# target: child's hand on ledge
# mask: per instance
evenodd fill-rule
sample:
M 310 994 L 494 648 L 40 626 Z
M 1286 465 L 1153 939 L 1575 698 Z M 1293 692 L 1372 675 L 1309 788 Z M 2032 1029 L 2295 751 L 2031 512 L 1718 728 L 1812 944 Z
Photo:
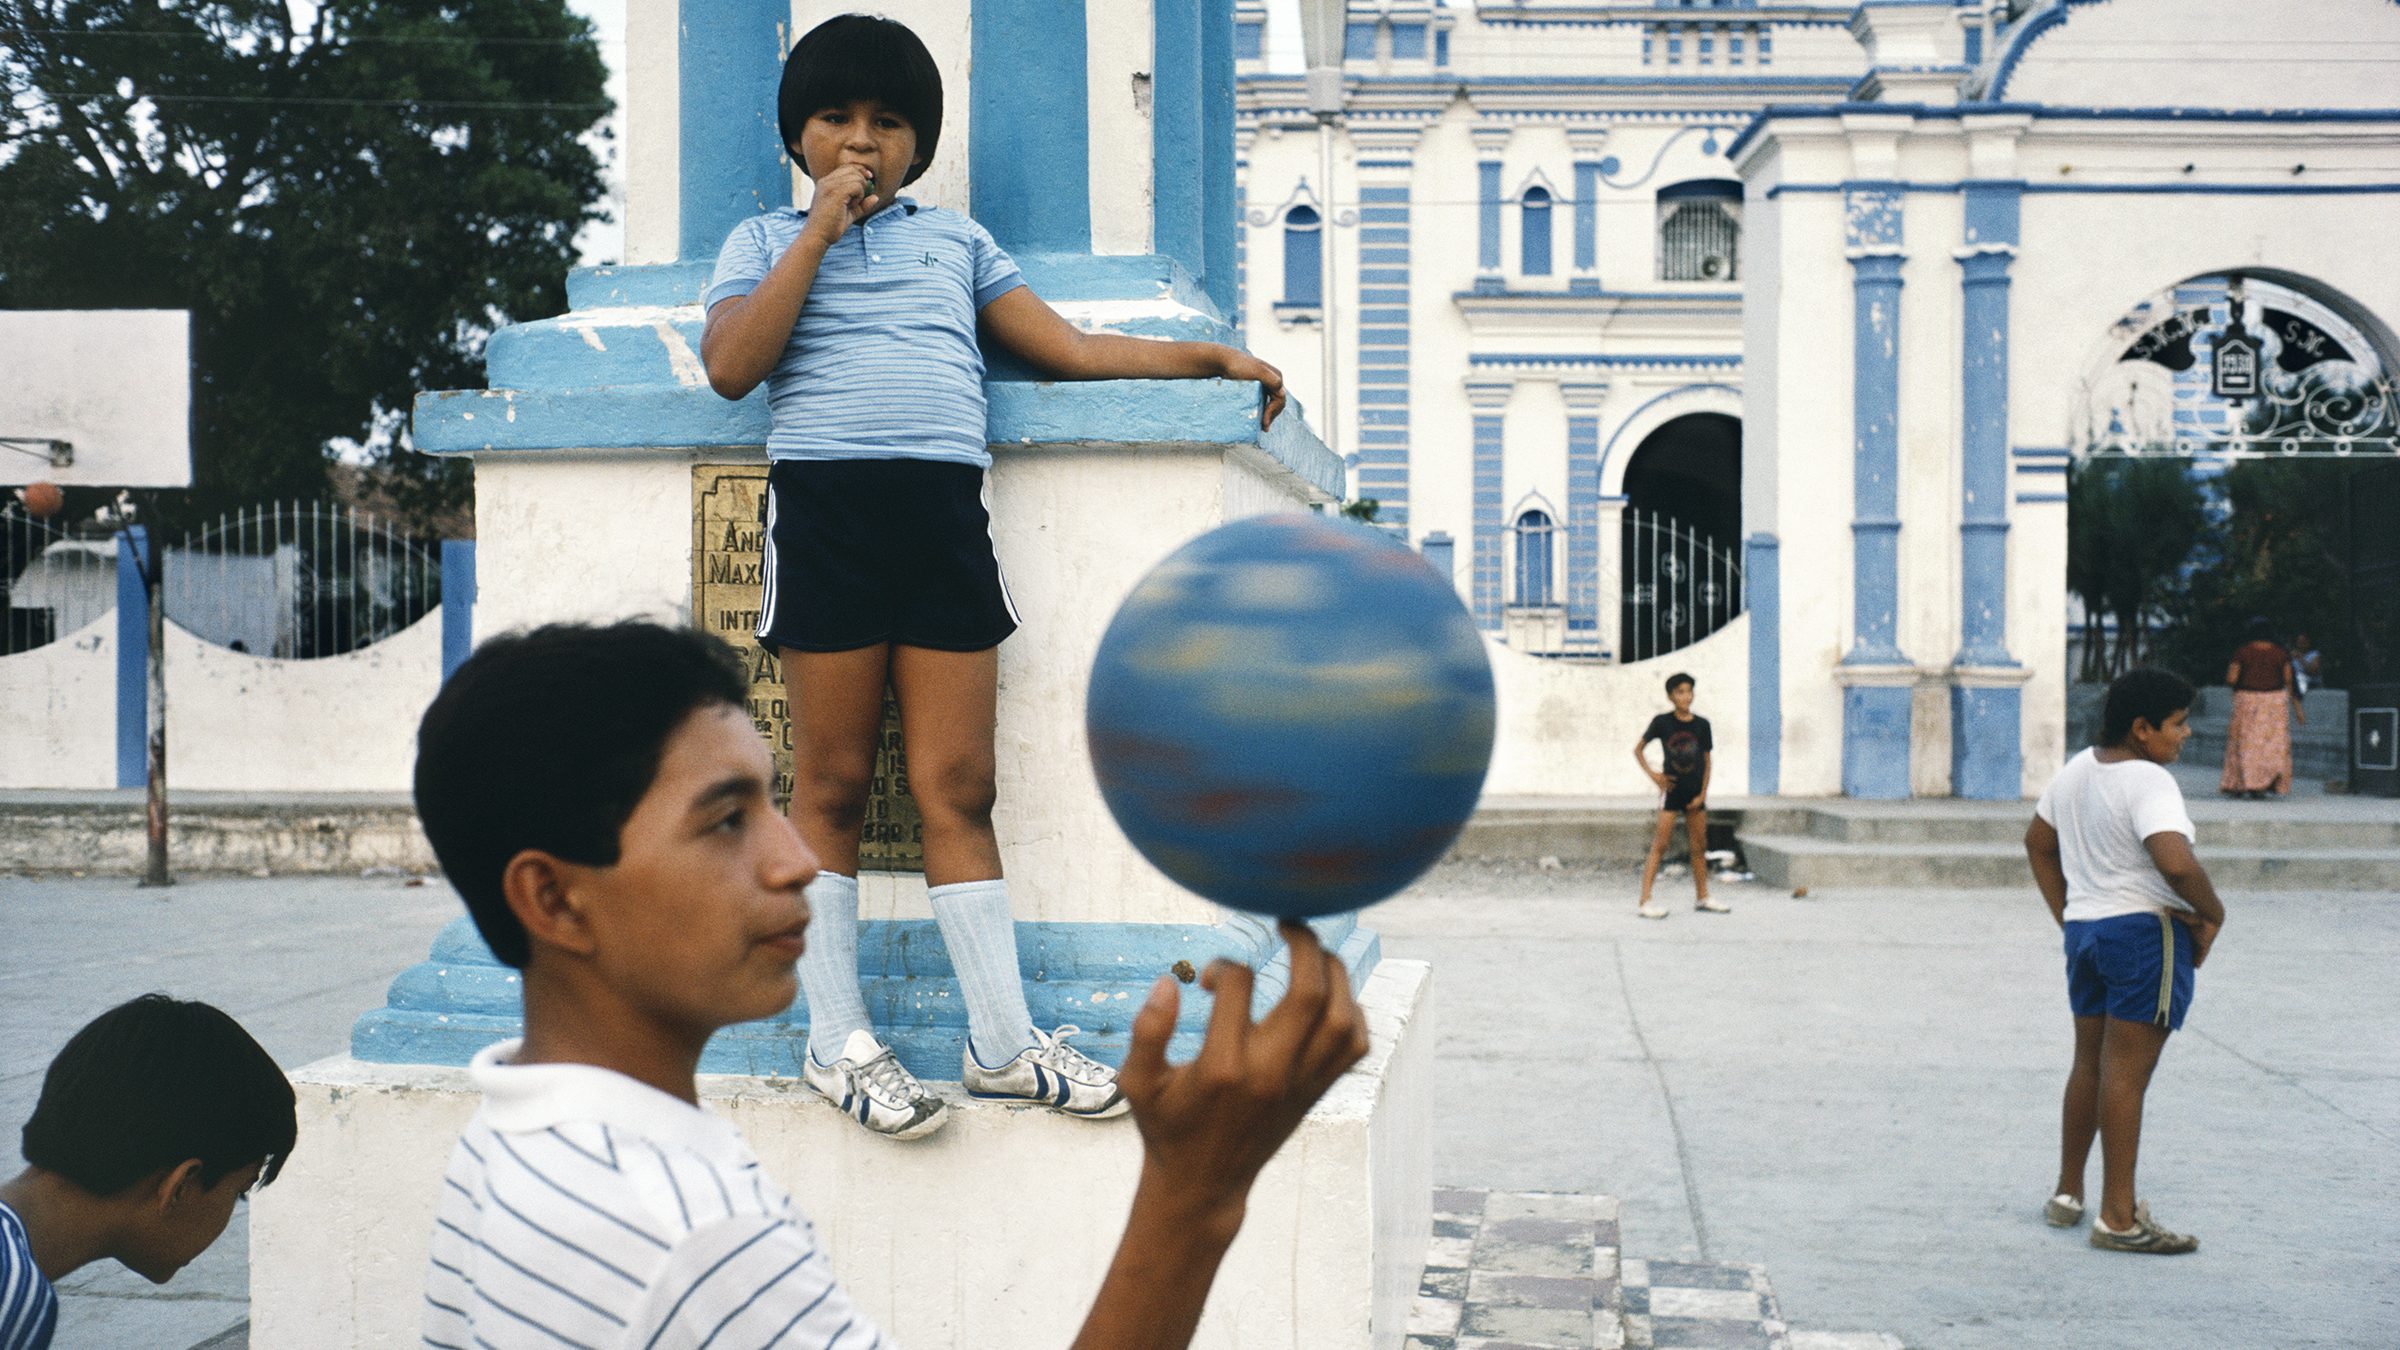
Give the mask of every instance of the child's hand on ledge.
M 1281 372 L 1271 365 L 1247 353 L 1228 347 L 1225 351 L 1224 378 L 1253 381 L 1262 385 L 1265 395 L 1261 416 L 1262 429 L 1270 427 L 1285 406 L 1286 396 Z

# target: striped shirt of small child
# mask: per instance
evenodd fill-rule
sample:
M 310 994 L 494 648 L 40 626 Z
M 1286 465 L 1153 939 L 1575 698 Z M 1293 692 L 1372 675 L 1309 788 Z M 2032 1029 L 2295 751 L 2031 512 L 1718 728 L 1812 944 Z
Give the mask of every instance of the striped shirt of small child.
M 877 1350 L 890 1345 L 840 1288 L 810 1225 L 728 1122 L 613 1071 L 577 1064 L 512 1065 L 513 1040 L 482 1051 L 469 1068 L 484 1105 L 460 1137 L 443 1184 L 427 1275 L 423 1344 L 438 1350 L 580 1347 L 584 1350 Z
M 15 1210 L 0 1203 L 0 1350 L 45 1350 L 51 1344 L 57 1318 L 58 1302 L 52 1285 L 35 1263 L 27 1231 Z

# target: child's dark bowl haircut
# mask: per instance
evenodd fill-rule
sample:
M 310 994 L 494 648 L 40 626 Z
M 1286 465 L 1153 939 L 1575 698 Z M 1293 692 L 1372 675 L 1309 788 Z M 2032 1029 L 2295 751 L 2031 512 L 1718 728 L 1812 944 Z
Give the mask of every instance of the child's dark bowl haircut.
M 2106 696 L 2101 745 L 2117 745 L 2128 736 L 2136 719 L 2147 720 L 2153 727 L 2162 727 L 2175 712 L 2188 710 L 2197 695 L 2193 685 L 2175 672 L 2145 666 L 2131 671 L 2111 683 Z
M 1665 690 L 1670 697 L 1678 687 L 1691 686 L 1696 687 L 1696 681 L 1689 673 L 1678 672 L 1669 676 L 1665 683 Z
M 907 119 L 917 136 L 916 161 L 901 185 L 915 182 L 932 161 L 940 137 L 944 96 L 939 70 L 923 42 L 908 28 L 887 18 L 851 13 L 830 19 L 806 33 L 795 45 L 785 65 L 778 96 L 778 129 L 787 148 L 799 145 L 804 124 L 814 113 L 862 100 L 872 100 Z
M 231 1017 L 213 1006 L 152 993 L 106 1011 L 71 1038 L 47 1069 L 36 1108 L 22 1130 L 24 1160 L 97 1196 L 111 1196 L 192 1159 L 200 1161 L 199 1182 L 210 1189 L 237 1170 L 261 1163 L 260 1186 L 273 1180 L 296 1143 L 296 1096 L 271 1056 Z
M 496 958 L 515 968 L 530 960 L 529 940 L 503 895 L 503 876 L 510 859 L 531 848 L 586 866 L 612 866 L 619 858 L 619 832 L 653 782 L 670 736 L 694 711 L 714 705 L 746 706 L 747 680 L 740 658 L 728 645 L 699 631 L 630 621 L 609 626 L 555 625 L 493 639 L 478 649 L 449 679 L 421 719 L 413 786 L 416 809 L 439 862 Z

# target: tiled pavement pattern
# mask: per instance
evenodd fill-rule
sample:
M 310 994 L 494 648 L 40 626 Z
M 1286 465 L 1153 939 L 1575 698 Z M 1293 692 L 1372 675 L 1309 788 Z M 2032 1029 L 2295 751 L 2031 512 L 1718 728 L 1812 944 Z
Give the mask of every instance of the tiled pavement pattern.
M 1882 1335 L 1790 1334 L 1762 1267 L 1710 1262 L 1620 1260 L 1617 1201 L 1606 1196 L 1437 1189 L 1427 1265 L 1409 1321 L 1406 1350 L 1844 1350 L 1901 1350 L 1899 1341 Z

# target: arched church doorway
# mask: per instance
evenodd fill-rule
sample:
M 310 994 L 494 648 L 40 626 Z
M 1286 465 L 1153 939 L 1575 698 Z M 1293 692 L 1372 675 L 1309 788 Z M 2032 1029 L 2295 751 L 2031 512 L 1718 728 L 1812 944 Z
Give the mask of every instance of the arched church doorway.
M 1625 505 L 1620 532 L 1621 566 L 1624 580 L 1618 660 L 1635 661 L 1658 657 L 1709 635 L 1742 611 L 1738 545 L 1741 523 L 1741 424 L 1737 418 L 1719 413 L 1691 413 L 1669 421 L 1642 439 L 1629 460 L 1621 482 Z
M 2356 508 L 2400 461 L 2400 395 L 2395 395 L 2393 334 L 2376 315 L 2312 279 L 2267 268 L 2195 276 L 2151 295 L 2110 328 L 2088 366 L 2067 465 L 2071 672 L 2096 684 L 2137 663 L 2165 664 L 2206 685 L 2220 682 L 2227 658 L 2254 617 L 2265 617 L 2283 644 L 2305 633 L 2321 657 L 2321 683 L 2337 688 L 2400 671 L 2400 655 L 2379 635 L 2400 630 L 2400 595 L 2352 580 L 2376 544 L 2396 531 L 2386 521 L 2361 530 Z

